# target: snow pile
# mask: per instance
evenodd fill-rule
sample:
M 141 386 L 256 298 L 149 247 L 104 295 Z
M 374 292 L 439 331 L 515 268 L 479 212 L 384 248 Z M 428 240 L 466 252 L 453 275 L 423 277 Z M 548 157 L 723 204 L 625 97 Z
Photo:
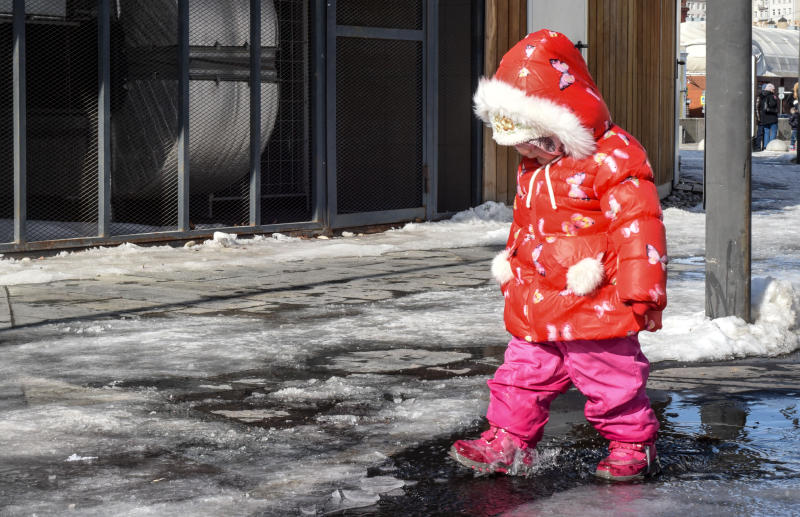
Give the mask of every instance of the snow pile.
M 371 387 L 358 385 L 350 378 L 346 379 L 334 376 L 317 386 L 317 379 L 295 382 L 296 386 L 287 387 L 274 392 L 268 396 L 271 398 L 288 401 L 315 401 L 332 400 L 355 399 L 373 395 L 377 392 Z
M 800 336 L 797 331 L 800 326 L 800 295 L 791 283 L 768 278 L 753 278 L 752 285 L 752 316 L 755 323 L 749 324 L 735 316 L 712 319 L 705 317 L 704 311 L 672 315 L 670 309 L 666 310 L 662 330 L 655 334 L 644 333 L 640 335 L 643 350 L 652 362 L 667 360 L 686 361 L 709 361 L 726 360 L 751 356 L 775 356 L 790 353 L 800 348 Z
M 204 241 L 202 246 L 209 249 L 224 248 L 231 248 L 239 246 L 241 243 L 235 234 L 229 234 L 217 231 L 213 235 L 212 239 Z
M 497 202 L 489 201 L 481 205 L 455 214 L 451 219 L 452 222 L 459 223 L 475 223 L 479 222 L 486 223 L 511 223 L 513 216 L 513 212 L 512 208 Z

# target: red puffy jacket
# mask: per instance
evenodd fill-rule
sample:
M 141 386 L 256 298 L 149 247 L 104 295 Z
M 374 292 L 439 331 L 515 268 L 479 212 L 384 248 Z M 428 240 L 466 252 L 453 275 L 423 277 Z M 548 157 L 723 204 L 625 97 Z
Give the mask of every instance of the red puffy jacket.
M 505 323 L 510 333 L 530 341 L 546 341 L 613 338 L 661 328 L 661 312 L 666 304 L 666 242 L 659 199 L 645 150 L 632 136 L 611 122 L 609 113 L 578 50 L 563 34 L 545 30 L 528 35 L 505 55 L 493 79 L 482 78 L 475 96 L 476 113 L 494 129 L 494 138 L 502 145 L 512 145 L 541 136 L 557 136 L 564 145 L 564 156 L 545 166 L 525 157 L 518 168 L 513 222 L 506 249 L 494 260 L 492 268 L 506 298 Z

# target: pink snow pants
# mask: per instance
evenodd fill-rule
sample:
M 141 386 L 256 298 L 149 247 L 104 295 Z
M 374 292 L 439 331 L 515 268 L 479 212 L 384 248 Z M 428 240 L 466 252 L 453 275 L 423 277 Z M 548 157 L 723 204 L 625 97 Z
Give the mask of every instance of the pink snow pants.
M 549 405 L 561 393 L 566 392 L 572 383 L 587 397 L 585 417 L 606 439 L 625 442 L 646 442 L 654 439 L 659 426 L 645 391 L 645 387 L 649 372 L 649 362 L 641 351 L 637 336 L 600 340 L 584 340 L 530 343 L 516 337 L 511 340 L 505 353 L 504 361 L 488 384 L 491 392 L 487 418 L 492 425 L 503 428 L 533 446 L 540 440 L 549 417 Z

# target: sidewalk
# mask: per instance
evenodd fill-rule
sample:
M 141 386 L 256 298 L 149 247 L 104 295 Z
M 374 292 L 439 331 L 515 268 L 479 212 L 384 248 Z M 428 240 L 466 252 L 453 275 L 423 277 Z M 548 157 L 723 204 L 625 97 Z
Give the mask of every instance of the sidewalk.
M 269 317 L 311 307 L 366 304 L 421 293 L 446 291 L 494 285 L 489 272 L 491 260 L 498 251 L 495 247 L 468 247 L 442 250 L 392 252 L 376 257 L 342 257 L 290 262 L 265 262 L 257 266 L 232 266 L 226 269 L 168 272 L 155 271 L 85 280 L 66 280 L 47 283 L 10 285 L 0 305 L 0 325 L 16 334 L 42 325 L 132 317 L 151 318 L 165 315 Z M 782 360 L 757 358 L 739 362 L 689 363 L 673 369 L 666 363 L 655 363 L 649 385 L 651 389 L 668 390 L 695 389 L 726 392 L 738 392 L 761 389 L 765 386 L 782 389 L 800 389 L 800 365 L 795 357 Z M 672 270 L 688 270 L 677 263 Z
M 515 506 L 581 486 L 594 490 L 589 472 L 605 451 L 605 442 L 584 421 L 582 396 L 573 389 L 553 404 L 536 475 L 509 485 L 502 479 L 477 479 L 448 460 L 445 451 L 455 436 L 475 435 L 482 429 L 488 394 L 485 381 L 502 361 L 507 335 L 502 327 L 502 297 L 490 277 L 490 262 L 503 244 L 384 252 L 378 256 L 345 256 L 316 242 L 302 260 L 271 260 L 239 243 L 236 250 L 216 249 L 211 252 L 139 250 L 140 255 L 118 255 L 94 277 L 84 269 L 75 278 L 57 279 L 60 267 L 37 269 L 36 259 L 24 264 L 20 274 L 53 274 L 52 282 L 7 284 L 0 305 L 0 348 L 5 356 L 0 369 L 0 516 L 40 515 L 323 515 L 361 507 L 368 513 L 391 515 L 470 512 L 476 492 Z M 795 432 L 778 427 L 787 436 L 770 455 L 751 447 L 754 439 L 773 447 L 774 428 L 758 425 L 779 410 L 791 417 L 800 384 L 800 367 L 797 353 L 779 358 L 707 363 L 655 362 L 648 391 L 663 427 L 659 447 L 664 447 L 665 478 L 682 491 L 682 477 L 707 470 L 728 498 L 742 489 L 727 474 L 744 455 L 756 481 L 774 470 L 764 457 L 788 456 L 780 468 L 800 473 Z M 692 261 L 670 265 L 672 279 L 697 276 L 699 266 Z M 383 246 L 390 236 L 365 237 L 359 249 Z M 680 492 L 660 491 L 666 508 L 683 500 Z M 722 453 L 712 446 L 733 429 L 737 433 Z M 100 256 L 72 256 L 76 270 Z M 593 502 L 577 502 L 576 515 L 592 507 Z M 741 435 L 751 441 L 738 450 Z M 503 489 L 520 485 L 506 498 Z
M 10 285 L 0 307 L 0 326 L 18 328 L 80 320 L 171 314 L 180 315 L 234 315 L 266 317 L 276 312 L 315 306 L 368 303 L 431 290 L 445 290 L 484 285 L 490 283 L 488 266 L 496 250 L 479 247 L 430 251 L 401 251 L 374 257 L 327 258 L 232 267 L 210 271 L 148 272 L 115 276 L 103 276 L 95 279 L 54 281 L 47 283 Z

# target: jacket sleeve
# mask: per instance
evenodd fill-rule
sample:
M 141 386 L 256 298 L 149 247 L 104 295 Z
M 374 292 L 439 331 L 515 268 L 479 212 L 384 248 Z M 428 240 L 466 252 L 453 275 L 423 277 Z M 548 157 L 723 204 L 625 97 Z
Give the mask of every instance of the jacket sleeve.
M 755 106 L 755 114 L 757 123 L 760 123 L 761 119 L 762 95 L 758 95 L 756 99 Z
M 616 149 L 607 155 L 600 164 L 596 177 L 595 187 L 604 216 L 609 220 L 608 240 L 610 249 L 616 252 L 618 262 L 617 266 L 616 285 L 622 301 L 626 303 L 641 302 L 649 303 L 654 308 L 660 310 L 666 306 L 666 273 L 667 255 L 665 231 L 659 197 L 653 179 L 653 174 L 643 148 L 631 142 L 629 146 Z
M 512 221 L 505 248 L 493 258 L 491 265 L 491 273 L 505 295 L 505 286 L 513 277 L 513 272 L 510 263 L 514 249 L 523 230 L 520 220 L 520 215 L 515 202 Z

